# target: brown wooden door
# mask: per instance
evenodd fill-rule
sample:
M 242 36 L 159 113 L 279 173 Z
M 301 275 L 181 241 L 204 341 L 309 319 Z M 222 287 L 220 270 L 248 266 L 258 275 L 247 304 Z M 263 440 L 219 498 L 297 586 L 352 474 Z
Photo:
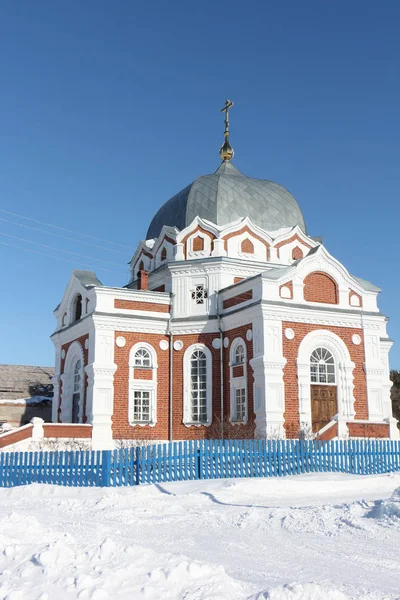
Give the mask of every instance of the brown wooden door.
M 334 416 L 338 413 L 337 390 L 337 386 L 317 385 L 311 385 L 311 402 L 312 424 L 312 428 L 313 432 L 317 432 L 331 421 Z

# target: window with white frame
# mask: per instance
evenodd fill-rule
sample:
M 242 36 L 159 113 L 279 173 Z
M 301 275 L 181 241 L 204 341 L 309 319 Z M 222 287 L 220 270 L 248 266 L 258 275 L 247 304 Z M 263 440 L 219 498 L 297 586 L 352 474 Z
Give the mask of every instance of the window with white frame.
M 135 345 L 130 351 L 129 366 L 129 421 L 132 426 L 154 426 L 156 422 L 157 380 L 157 355 L 153 347 L 149 344 L 143 342 Z M 151 378 L 141 379 L 137 372 L 141 369 L 148 369 L 151 373 Z
M 207 422 L 207 362 L 205 353 L 200 350 L 195 350 L 192 355 L 190 363 L 191 377 L 191 402 L 192 422 L 204 423 Z
M 133 421 L 137 423 L 150 423 L 150 408 L 151 392 L 144 390 L 134 390 L 133 395 Z
M 235 402 L 234 421 L 239 423 L 245 421 L 246 417 L 246 388 L 235 388 Z
M 318 347 L 312 353 L 310 359 L 310 373 L 311 383 L 324 384 L 336 384 L 335 363 L 333 356 L 326 348 Z
M 148 368 L 152 366 L 151 363 L 151 356 L 149 351 L 145 348 L 140 348 L 135 352 L 134 361 L 134 366 L 137 367 L 143 367 Z
M 186 349 L 184 356 L 184 400 L 183 423 L 188 426 L 193 425 L 210 425 L 212 418 L 212 357 L 211 352 L 204 344 L 196 344 Z
M 248 419 L 248 405 L 247 382 L 247 357 L 246 344 L 242 338 L 237 338 L 232 342 L 230 356 L 230 419 L 232 423 L 246 423 Z
M 244 363 L 245 352 L 244 347 L 240 342 L 236 347 L 235 352 L 235 357 L 234 355 L 236 365 L 239 365 Z

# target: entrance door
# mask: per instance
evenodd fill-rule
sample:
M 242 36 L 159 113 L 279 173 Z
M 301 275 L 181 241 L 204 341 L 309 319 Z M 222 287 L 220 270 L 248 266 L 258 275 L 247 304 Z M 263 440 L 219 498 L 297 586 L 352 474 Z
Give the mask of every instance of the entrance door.
M 337 391 L 337 387 L 330 385 L 311 385 L 311 403 L 312 425 L 312 429 L 315 434 L 317 432 L 323 427 L 329 423 L 338 412 Z

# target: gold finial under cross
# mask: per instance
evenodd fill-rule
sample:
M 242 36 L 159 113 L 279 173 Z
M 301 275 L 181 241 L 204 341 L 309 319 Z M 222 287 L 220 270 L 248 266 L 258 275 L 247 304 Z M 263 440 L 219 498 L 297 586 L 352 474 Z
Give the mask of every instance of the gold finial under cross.
M 225 128 L 224 135 L 225 139 L 224 143 L 220 149 L 220 155 L 223 161 L 229 161 L 233 158 L 234 154 L 233 148 L 231 146 L 229 142 L 229 134 L 230 136 L 229 127 L 229 110 L 234 106 L 234 102 L 226 98 L 225 104 L 221 112 L 225 112 Z

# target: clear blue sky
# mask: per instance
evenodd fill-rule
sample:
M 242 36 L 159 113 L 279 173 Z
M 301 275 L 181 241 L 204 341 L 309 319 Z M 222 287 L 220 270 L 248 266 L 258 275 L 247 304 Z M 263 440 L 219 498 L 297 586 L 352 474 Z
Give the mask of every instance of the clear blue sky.
M 322 235 L 327 249 L 353 273 L 382 287 L 380 309 L 391 318 L 388 332 L 397 342 L 392 351 L 392 366 L 400 368 L 399 255 L 400 4 L 399 0 L 337 0 L 331 2 L 316 0 L 201 2 L 176 1 L 146 2 L 89 0 L 64 2 L 20 0 L 3 0 L 0 11 L 0 208 L 126 246 L 109 246 L 81 237 L 101 247 L 92 247 L 49 234 L 74 235 L 0 213 L 0 233 L 0 241 L 44 253 L 36 254 L 0 243 L 1 277 L 0 363 L 53 365 L 53 347 L 49 337 L 56 325 L 52 312 L 62 296 L 72 268 L 94 268 L 105 285 L 125 285 L 127 278 L 127 262 L 160 204 L 201 174 L 213 172 L 219 165 L 218 149 L 222 141 L 223 117 L 219 111 L 227 96 L 236 102 L 230 120 L 236 167 L 250 176 L 275 180 L 289 189 L 301 204 L 311 235 Z M 83 258 L 16 240 L 15 236 L 94 258 Z M 46 233 L 13 225 L 2 218 L 44 229 Z

